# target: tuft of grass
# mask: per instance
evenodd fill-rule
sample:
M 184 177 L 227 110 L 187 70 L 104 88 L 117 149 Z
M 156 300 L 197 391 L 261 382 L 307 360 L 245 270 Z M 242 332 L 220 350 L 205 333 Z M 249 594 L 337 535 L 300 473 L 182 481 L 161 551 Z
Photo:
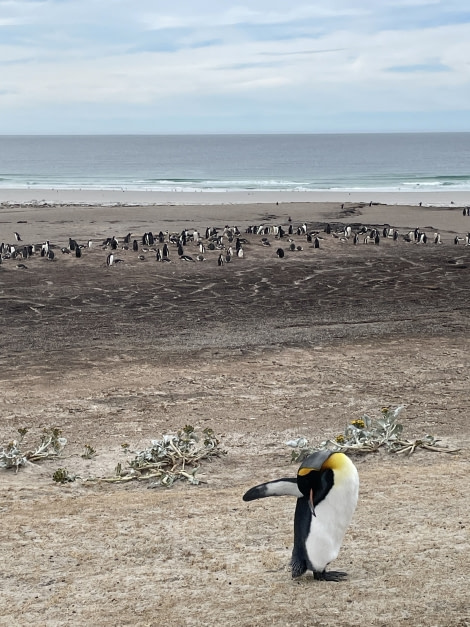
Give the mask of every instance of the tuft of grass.
M 393 409 L 386 407 L 381 408 L 381 418 L 373 418 L 364 414 L 362 418 L 353 420 L 347 425 L 343 433 L 336 435 L 334 439 L 329 439 L 322 442 L 316 447 L 311 447 L 307 439 L 302 437 L 285 443 L 292 448 L 292 461 L 301 461 L 316 450 L 328 450 L 345 452 L 349 454 L 358 454 L 376 452 L 382 449 L 389 453 L 406 454 L 410 455 L 418 448 L 439 452 L 452 453 L 456 452 L 460 449 L 451 449 L 439 444 L 439 440 L 428 434 L 419 439 L 408 440 L 403 437 L 403 425 L 397 421 L 404 406 L 400 406 Z
M 96 455 L 96 450 L 90 445 L 85 443 L 84 447 L 84 451 L 81 456 L 82 458 L 86 459 L 90 459 Z
M 191 425 L 186 425 L 185 427 L 177 431 L 176 435 L 170 434 L 165 435 L 159 440 L 151 440 L 151 446 L 140 451 L 133 451 L 135 457 L 128 462 L 128 467 L 124 469 L 121 463 L 116 464 L 114 476 L 92 479 L 89 481 L 125 482 L 134 480 L 143 481 L 151 480 L 149 487 L 171 487 L 176 481 L 184 480 L 196 486 L 202 481 L 195 476 L 199 469 L 199 462 L 222 456 L 226 452 L 221 449 L 219 440 L 212 429 L 206 428 L 199 435 Z M 127 453 L 131 452 L 129 445 L 126 443 L 121 445 L 121 449 Z
M 77 477 L 71 473 L 65 468 L 58 468 L 53 474 L 52 478 L 56 483 L 60 483 L 62 484 L 71 482 L 75 481 Z
M 40 441 L 34 450 L 22 450 L 22 442 L 24 437 L 29 430 L 28 428 L 19 428 L 17 432 L 21 435 L 19 440 L 12 440 L 5 445 L 0 447 L 0 468 L 10 469 L 14 468 L 16 473 L 22 467 L 30 463 L 41 461 L 45 459 L 55 458 L 60 455 L 67 442 L 66 438 L 61 437 L 62 433 L 60 429 L 55 426 L 50 428 L 44 428 L 40 437 Z

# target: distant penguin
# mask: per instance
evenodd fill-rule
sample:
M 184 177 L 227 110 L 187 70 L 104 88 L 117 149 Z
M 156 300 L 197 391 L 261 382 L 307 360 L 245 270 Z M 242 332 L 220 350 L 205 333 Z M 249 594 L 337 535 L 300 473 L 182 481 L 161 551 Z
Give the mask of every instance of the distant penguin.
M 55 255 L 53 251 L 52 250 L 48 250 L 47 255 L 47 259 L 51 261 L 53 261 L 55 257 Z
M 162 252 L 163 258 L 168 258 L 169 256 L 169 248 L 167 243 L 164 243 L 163 249 Z
M 81 248 L 78 245 L 75 249 L 75 254 L 76 258 L 81 258 L 82 254 Z
M 138 252 L 139 249 L 138 242 L 137 240 L 133 240 L 133 250 L 134 252 Z
M 359 235 L 356 233 L 355 233 L 353 241 L 354 245 L 357 245 L 359 242 Z
M 280 258 L 284 258 L 285 254 L 284 250 L 282 248 L 278 248 L 276 251 L 276 255 Z
M 224 258 L 223 254 L 220 254 L 218 258 L 218 266 L 223 266 L 224 264 Z
M 106 262 L 107 266 L 112 266 L 114 262 L 114 256 L 111 252 L 110 254 L 108 254 Z
M 162 260 L 162 256 L 160 248 L 158 248 L 156 252 L 156 261 L 160 261 Z
M 24 241 L 21 238 L 20 234 L 18 232 L 14 232 L 15 238 L 17 242 L 19 242 Z
M 180 257 L 184 255 L 184 251 L 183 247 L 181 243 L 178 243 L 178 249 L 177 247 L 178 252 L 178 256 L 180 256 Z
M 314 248 L 320 248 L 320 241 L 318 237 L 315 237 L 314 242 Z
M 313 453 L 304 460 L 299 468 L 296 478 L 285 478 L 258 485 L 247 491 L 243 497 L 244 502 L 271 496 L 293 496 L 297 498 L 294 520 L 294 544 L 291 563 L 292 578 L 299 577 L 308 570 L 312 571 L 316 580 L 341 581 L 347 576 L 344 572 L 326 571 L 326 567 L 337 557 L 346 531 L 357 505 L 359 482 L 357 470 L 351 460 L 343 453 L 321 450 Z
M 331 234 L 331 228 L 330 224 L 327 224 L 325 228 L 325 233 L 330 234 Z

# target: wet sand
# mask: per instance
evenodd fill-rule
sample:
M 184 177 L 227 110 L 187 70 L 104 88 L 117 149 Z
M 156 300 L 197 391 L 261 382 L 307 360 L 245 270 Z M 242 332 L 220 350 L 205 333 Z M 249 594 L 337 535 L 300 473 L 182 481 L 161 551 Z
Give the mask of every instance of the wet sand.
M 470 223 L 460 206 L 385 205 L 289 202 L 175 206 L 33 206 L 29 203 L 4 204 L 0 210 L 0 240 L 13 244 L 17 230 L 26 244 L 51 240 L 56 258 L 5 259 L 0 267 L 0 295 L 2 302 L 1 444 L 16 436 L 18 427 L 29 427 L 25 445 L 34 445 L 44 427 L 59 426 L 68 442 L 62 459 L 44 462 L 13 473 L 0 470 L 1 562 L 7 567 L 0 583 L 0 617 L 5 621 L 54 625 L 276 625 L 468 625 L 468 428 L 470 247 L 463 245 Z M 339 584 L 313 581 L 310 575 L 292 582 L 289 572 L 294 502 L 286 497 L 245 504 L 240 498 L 246 489 L 264 480 L 296 475 L 285 441 L 302 435 L 317 443 L 342 431 L 347 423 L 365 413 L 377 416 L 382 406 L 403 404 L 405 436 L 414 438 L 430 432 L 461 452 L 451 455 L 420 450 L 407 459 L 372 454 L 355 460 L 361 477 L 360 503 L 334 568 L 349 572 L 349 580 Z M 200 467 L 204 485 L 147 490 L 144 483 L 113 485 L 79 481 L 61 487 L 51 481 L 53 470 L 64 466 L 83 477 L 111 475 L 118 461 L 125 464 L 122 442 L 136 449 L 187 424 L 215 429 L 228 455 Z M 121 248 L 124 234 L 140 240 L 144 232 L 176 232 L 228 225 L 239 226 L 245 255 L 218 266 L 219 250 L 206 250 L 202 262 L 182 262 L 171 244 L 170 263 L 156 262 L 154 247 L 140 244 L 138 252 Z M 398 228 L 400 239 L 381 238 L 379 245 L 353 242 L 343 234 L 348 223 L 356 232 L 362 225 Z M 249 224 L 294 226 L 294 234 L 280 241 L 271 233 L 245 234 Z M 119 238 L 118 264 L 107 266 L 106 237 Z M 92 239 L 79 258 L 61 251 L 71 236 L 83 244 Z M 429 234 L 427 245 L 404 241 L 408 230 L 418 227 Z M 296 229 L 304 222 L 319 234 L 319 249 Z M 98 454 L 89 461 L 81 457 L 85 443 L 94 447 Z M 195 257 L 200 249 L 189 241 L 184 253 Z M 442 244 L 433 244 L 434 231 L 441 232 Z M 285 257 L 275 255 L 282 245 Z

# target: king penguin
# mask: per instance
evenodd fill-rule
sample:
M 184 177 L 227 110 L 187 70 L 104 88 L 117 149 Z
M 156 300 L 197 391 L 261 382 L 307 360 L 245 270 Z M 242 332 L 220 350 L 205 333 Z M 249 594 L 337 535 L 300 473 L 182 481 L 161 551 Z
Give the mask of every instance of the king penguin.
M 299 468 L 296 478 L 283 478 L 255 486 L 246 492 L 243 497 L 244 502 L 272 496 L 296 496 L 297 500 L 294 519 L 294 544 L 291 561 L 292 577 L 297 578 L 308 570 L 312 571 L 315 580 L 340 581 L 346 578 L 347 574 L 339 571 L 326 571 L 326 567 L 337 557 L 347 528 L 355 510 L 358 498 L 359 480 L 357 469 L 350 459 L 343 453 L 322 450 L 314 452 L 305 459 Z

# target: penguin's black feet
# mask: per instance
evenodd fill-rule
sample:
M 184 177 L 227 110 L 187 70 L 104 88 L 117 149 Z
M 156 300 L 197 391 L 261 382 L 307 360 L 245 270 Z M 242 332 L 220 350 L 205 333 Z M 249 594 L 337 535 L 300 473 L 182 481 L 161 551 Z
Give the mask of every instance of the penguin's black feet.
M 313 575 L 315 580 L 328 581 L 338 582 L 343 581 L 347 578 L 347 573 L 340 571 L 325 571 L 321 572 L 314 572 Z
M 292 574 L 292 578 L 297 578 L 304 574 L 307 570 L 307 566 L 306 562 L 302 560 L 296 561 L 292 560 L 291 563 Z

